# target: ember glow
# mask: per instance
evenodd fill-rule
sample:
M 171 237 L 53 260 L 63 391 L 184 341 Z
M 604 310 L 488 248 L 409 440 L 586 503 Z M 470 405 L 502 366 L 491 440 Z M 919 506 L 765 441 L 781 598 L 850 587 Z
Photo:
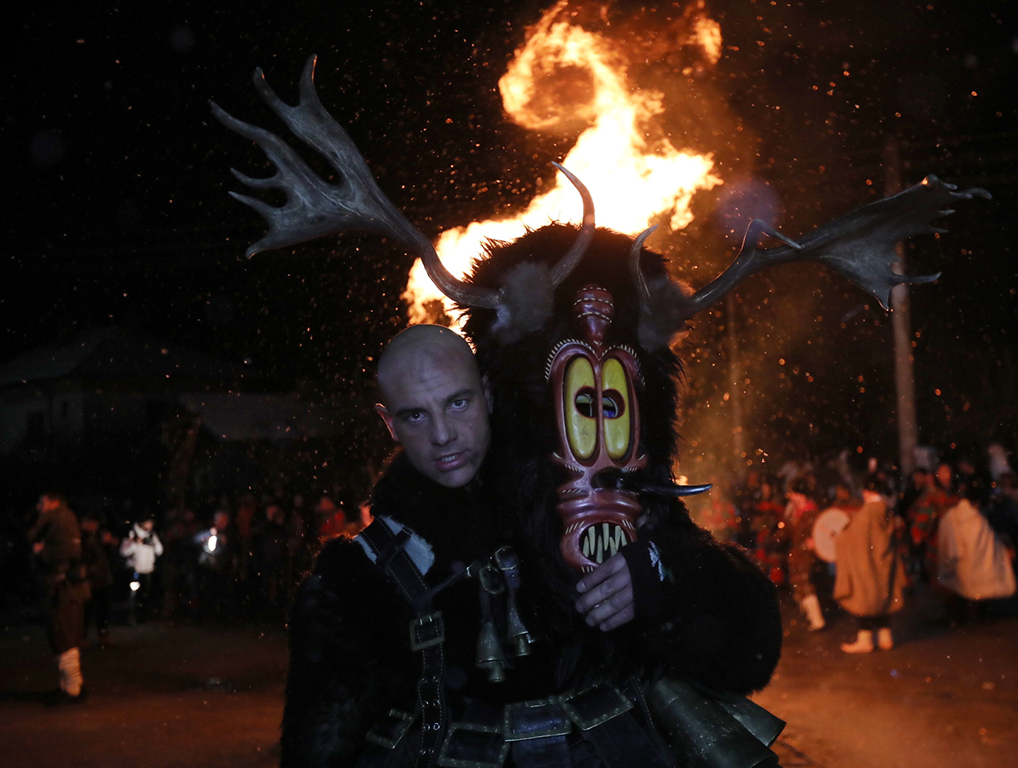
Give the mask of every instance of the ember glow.
M 713 156 L 676 149 L 660 128 L 663 96 L 658 91 L 634 88 L 628 79 L 624 46 L 567 21 L 567 4 L 564 0 L 548 11 L 532 29 L 499 83 L 505 111 L 519 125 L 538 131 L 562 130 L 562 124 L 580 122 L 588 125 L 561 163 L 580 178 L 593 195 L 598 225 L 635 236 L 652 223 L 666 223 L 672 231 L 684 228 L 694 219 L 689 208 L 694 193 L 723 183 L 713 171 Z M 578 223 L 581 207 L 577 192 L 561 174 L 557 174 L 553 187 L 534 198 L 526 209 L 511 217 L 477 222 L 441 233 L 435 248 L 448 270 L 461 278 L 480 253 L 485 240 L 512 240 L 522 235 L 527 227 L 536 228 L 553 221 Z M 411 323 L 435 322 L 435 301 L 450 305 L 428 278 L 420 259 L 413 266 L 403 298 L 408 302 Z M 697 7 L 687 34 L 674 41 L 676 46 L 695 44 L 703 49 L 704 59 L 713 65 L 720 55 L 720 27 Z

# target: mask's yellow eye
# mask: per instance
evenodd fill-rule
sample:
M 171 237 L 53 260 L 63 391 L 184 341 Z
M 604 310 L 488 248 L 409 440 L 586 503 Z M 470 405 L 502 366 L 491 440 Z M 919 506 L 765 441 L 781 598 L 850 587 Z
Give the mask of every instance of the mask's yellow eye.
M 604 364 L 602 370 L 604 430 L 606 445 L 609 455 L 614 460 L 620 460 L 629 452 L 631 434 L 630 397 L 629 386 L 624 367 L 617 359 L 609 358 Z
M 564 381 L 564 410 L 566 426 L 566 435 L 574 455 L 581 459 L 588 459 L 594 454 L 597 436 L 595 392 L 595 381 L 593 369 L 589 361 L 581 356 L 569 362 Z

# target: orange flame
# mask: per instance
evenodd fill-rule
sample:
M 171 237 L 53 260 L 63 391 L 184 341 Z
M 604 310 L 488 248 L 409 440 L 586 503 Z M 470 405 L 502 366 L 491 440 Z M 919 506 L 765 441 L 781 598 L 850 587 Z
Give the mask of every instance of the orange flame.
M 723 183 L 713 172 L 713 156 L 677 149 L 664 137 L 652 142 L 646 137 L 661 131 L 655 121 L 663 112 L 661 92 L 635 89 L 629 82 L 623 48 L 602 36 L 562 19 L 568 2 L 562 0 L 535 25 L 499 83 L 505 109 L 516 123 L 534 130 L 551 130 L 578 119 L 589 125 L 561 163 L 581 179 L 593 195 L 598 224 L 633 236 L 646 228 L 652 219 L 665 216 L 672 231 L 684 228 L 694 219 L 689 208 L 694 193 Z M 522 235 L 527 227 L 537 228 L 553 220 L 576 223 L 582 210 L 577 192 L 560 173 L 553 188 L 533 199 L 526 209 L 512 217 L 473 223 L 441 233 L 435 247 L 445 266 L 456 276 L 462 276 L 481 252 L 484 240 L 512 240 Z M 404 298 L 409 304 L 410 323 L 435 322 L 434 302 L 442 299 L 449 312 L 449 304 L 428 277 L 420 259 L 413 265 Z M 697 15 L 687 38 L 678 42 L 698 44 L 711 64 L 720 56 L 720 27 L 706 16 Z

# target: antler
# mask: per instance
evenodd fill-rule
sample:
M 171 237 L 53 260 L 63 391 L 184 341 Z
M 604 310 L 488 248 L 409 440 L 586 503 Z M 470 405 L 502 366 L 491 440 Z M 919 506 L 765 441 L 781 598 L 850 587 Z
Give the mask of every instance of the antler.
M 886 310 L 889 306 L 891 288 L 902 283 L 929 283 L 939 278 L 940 274 L 911 276 L 894 273 L 890 266 L 898 261 L 895 244 L 905 238 L 922 233 L 942 233 L 947 230 L 931 225 L 931 220 L 955 212 L 946 206 L 959 200 L 969 200 L 977 196 L 990 199 L 992 195 L 979 187 L 956 193 L 957 187 L 930 175 L 920 183 L 900 193 L 862 207 L 796 241 L 790 239 L 760 220 L 754 220 L 749 226 L 740 252 L 729 268 L 712 282 L 685 298 L 677 312 L 675 330 L 689 318 L 712 305 L 749 275 L 766 267 L 796 261 L 818 261 L 836 270 L 873 296 Z M 635 240 L 629 257 L 640 292 L 644 314 L 648 314 L 651 296 L 639 267 L 640 248 L 649 231 Z M 761 234 L 766 234 L 787 244 L 768 250 L 760 250 L 757 246 Z
M 290 245 L 329 234 L 353 230 L 371 231 L 397 239 L 412 253 L 421 258 L 431 279 L 447 295 L 462 305 L 494 308 L 498 306 L 498 294 L 493 290 L 467 284 L 452 276 L 440 261 L 430 241 L 412 225 L 381 191 L 352 140 L 323 107 L 314 88 L 313 76 L 316 57 L 311 55 L 304 69 L 300 84 L 300 101 L 294 108 L 282 102 L 267 83 L 260 68 L 253 73 L 255 88 L 273 111 L 278 114 L 296 136 L 326 157 L 342 178 L 337 185 L 329 184 L 316 175 L 288 145 L 272 133 L 234 118 L 215 104 L 211 105 L 213 113 L 224 125 L 258 144 L 278 169 L 273 176 L 265 179 L 253 179 L 233 169 L 233 173 L 241 182 L 255 189 L 276 188 L 286 193 L 286 204 L 276 208 L 248 196 L 232 192 L 231 196 L 250 206 L 265 218 L 270 228 L 269 234 L 246 250 L 249 257 L 262 250 Z
M 254 86 L 261 96 L 296 136 L 327 158 L 341 176 L 339 184 L 330 184 L 319 178 L 285 142 L 269 131 L 238 120 L 214 103 L 210 104 L 215 117 L 232 130 L 258 144 L 278 170 L 271 178 L 254 179 L 231 168 L 235 177 L 253 189 L 279 189 L 288 196 L 285 205 L 276 208 L 248 195 L 230 192 L 231 196 L 255 209 L 269 223 L 270 233 L 247 249 L 247 257 L 266 249 L 291 245 L 325 235 L 354 230 L 370 231 L 395 238 L 422 261 L 431 279 L 442 292 L 462 306 L 499 309 L 501 314 L 517 314 L 504 305 L 502 292 L 466 283 L 454 277 L 443 265 L 429 239 L 412 225 L 382 192 L 352 140 L 324 108 L 317 95 L 313 79 L 316 56 L 309 57 L 301 78 L 299 103 L 294 108 L 282 102 L 268 84 L 260 68 L 254 71 Z M 551 271 L 552 287 L 557 287 L 580 261 L 594 233 L 593 204 L 588 191 L 571 172 L 555 164 L 579 190 L 584 203 L 584 221 L 574 246 Z

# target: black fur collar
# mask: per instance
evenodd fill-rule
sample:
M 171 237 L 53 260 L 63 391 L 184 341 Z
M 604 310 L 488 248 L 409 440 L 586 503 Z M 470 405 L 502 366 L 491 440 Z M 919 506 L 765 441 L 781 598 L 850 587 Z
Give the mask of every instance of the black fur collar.
M 499 545 L 511 543 L 503 518 L 486 489 L 490 484 L 486 479 L 491 470 L 487 462 L 472 482 L 463 488 L 446 488 L 429 479 L 412 467 L 405 455 L 400 450 L 375 488 L 372 503 L 372 515 L 388 517 L 407 526 L 429 542 L 438 560 L 468 562 L 490 556 Z

